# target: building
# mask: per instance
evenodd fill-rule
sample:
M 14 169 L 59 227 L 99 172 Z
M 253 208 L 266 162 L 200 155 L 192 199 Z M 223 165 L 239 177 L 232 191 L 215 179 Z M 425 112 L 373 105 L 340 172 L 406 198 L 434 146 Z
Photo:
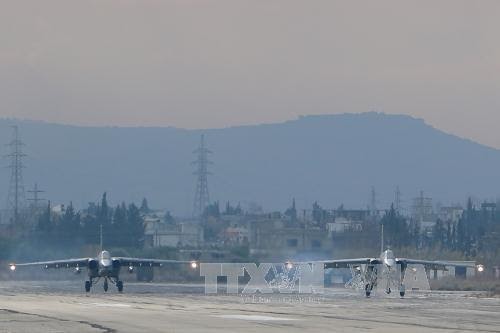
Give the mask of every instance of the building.
M 342 217 L 337 217 L 339 218 L 335 218 L 335 221 L 331 223 L 327 223 L 326 226 L 327 230 L 329 234 L 334 233 L 341 233 L 349 231 L 362 231 L 363 229 L 362 225 L 362 221 L 360 221 L 349 219 Z
M 247 228 L 246 227 L 236 226 L 225 228 L 223 236 L 223 241 L 225 245 L 247 245 L 248 243 L 249 237 L 249 233 Z
M 317 228 L 308 228 L 304 226 L 290 226 L 286 225 L 286 221 L 279 219 L 264 219 L 260 220 L 249 221 L 249 238 L 250 254 L 269 257 L 292 257 L 304 253 L 330 253 L 332 249 L 332 242 L 327 233 L 323 229 Z
M 159 218 L 145 218 L 145 245 L 152 247 L 197 247 L 201 246 L 204 240 L 203 233 L 203 228 L 197 223 L 188 222 L 172 223 L 165 223 Z
M 467 279 L 476 276 L 477 271 L 476 270 L 476 261 L 447 261 L 458 266 L 450 266 L 445 270 L 429 270 L 428 275 L 429 279 L 439 279 L 447 277 L 454 277 L 458 278 Z
M 427 234 L 431 233 L 436 223 L 436 217 L 433 210 L 432 202 L 432 198 L 425 197 L 422 190 L 419 197 L 413 199 L 412 212 L 411 216 L 414 222 L 419 223 L 421 232 Z
M 442 221 L 447 222 L 451 222 L 454 224 L 458 223 L 458 222 L 462 217 L 464 210 L 461 206 L 456 205 L 456 206 L 441 207 L 438 214 L 438 218 Z

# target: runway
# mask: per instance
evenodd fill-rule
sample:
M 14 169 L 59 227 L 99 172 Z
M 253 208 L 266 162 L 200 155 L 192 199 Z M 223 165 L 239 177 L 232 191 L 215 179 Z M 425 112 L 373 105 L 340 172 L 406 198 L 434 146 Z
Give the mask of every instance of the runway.
M 115 291 L 105 294 L 99 286 L 89 295 L 82 293 L 82 284 L 75 281 L 44 282 L 36 281 L 10 282 L 0 282 L 0 332 L 228 332 L 445 332 L 500 332 L 500 298 L 477 297 L 474 293 L 450 292 L 438 292 L 410 294 L 405 299 L 377 294 L 368 300 L 360 293 L 343 289 L 328 289 L 324 295 L 304 296 L 275 294 L 257 297 L 243 297 L 236 295 L 205 295 L 203 285 L 139 283 L 128 283 L 124 294 L 119 294 Z

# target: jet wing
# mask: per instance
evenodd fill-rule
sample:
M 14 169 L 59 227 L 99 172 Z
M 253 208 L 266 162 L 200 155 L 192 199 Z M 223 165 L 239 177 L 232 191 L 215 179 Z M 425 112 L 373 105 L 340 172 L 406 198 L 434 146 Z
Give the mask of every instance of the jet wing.
M 16 267 L 35 266 L 42 266 L 45 268 L 67 268 L 84 267 L 88 266 L 88 263 L 91 258 L 78 258 L 74 259 L 59 260 L 51 261 L 43 261 L 39 262 L 21 263 L 20 264 L 12 263 L 10 265 L 10 269 L 15 271 Z
M 461 263 L 442 261 L 433 261 L 419 260 L 403 258 L 397 258 L 396 261 L 397 264 L 420 264 L 425 266 L 426 268 L 431 269 L 445 270 L 447 266 L 448 267 L 454 267 L 458 266 L 465 267 L 474 267 L 476 266 L 472 263 L 466 262 Z
M 196 268 L 198 265 L 196 261 L 191 261 L 169 260 L 151 259 L 139 258 L 117 257 L 113 257 L 113 260 L 119 260 L 121 266 L 138 267 L 160 267 L 164 265 L 173 264 L 186 264 L 191 265 L 192 268 Z
M 380 260 L 375 258 L 357 258 L 353 259 L 345 259 L 333 260 L 317 261 L 303 262 L 299 263 L 295 262 L 289 262 L 289 264 L 324 264 L 324 269 L 335 268 L 347 268 L 352 265 L 373 264 L 380 264 Z

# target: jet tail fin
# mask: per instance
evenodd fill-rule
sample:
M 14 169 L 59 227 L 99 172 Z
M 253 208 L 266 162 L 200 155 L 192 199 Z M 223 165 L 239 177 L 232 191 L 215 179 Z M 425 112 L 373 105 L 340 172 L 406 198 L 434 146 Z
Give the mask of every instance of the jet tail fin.
M 385 224 L 381 223 L 381 253 L 385 252 L 384 251 L 384 225 Z
M 102 253 L 103 249 L 103 226 L 101 222 L 100 227 L 100 250 Z

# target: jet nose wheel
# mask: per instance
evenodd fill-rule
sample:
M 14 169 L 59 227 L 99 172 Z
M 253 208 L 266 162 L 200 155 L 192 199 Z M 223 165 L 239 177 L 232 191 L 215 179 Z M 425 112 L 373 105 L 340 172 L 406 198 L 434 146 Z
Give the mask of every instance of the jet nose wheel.
M 368 283 L 365 287 L 365 294 L 367 298 L 369 298 L 371 294 L 372 286 L 369 284 Z
M 117 288 L 120 293 L 123 291 L 123 282 L 121 281 L 117 281 L 116 286 L 117 284 Z
M 109 291 L 108 290 L 108 282 L 106 278 L 104 281 L 103 287 L 105 292 Z
M 392 291 L 391 288 L 389 288 L 386 290 L 386 294 L 389 294 L 387 295 L 391 294 Z
M 91 286 L 91 282 L 89 281 L 85 281 L 85 290 L 87 293 L 90 292 Z

